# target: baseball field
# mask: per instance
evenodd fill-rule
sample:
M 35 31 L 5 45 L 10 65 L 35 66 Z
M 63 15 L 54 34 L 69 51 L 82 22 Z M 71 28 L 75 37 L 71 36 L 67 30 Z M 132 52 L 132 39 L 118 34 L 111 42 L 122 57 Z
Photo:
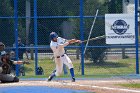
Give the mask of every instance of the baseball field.
M 42 91 L 48 90 L 47 92 L 40 92 L 43 93 L 66 93 L 67 90 L 67 92 L 68 93 L 140 93 L 140 79 L 139 81 L 140 76 L 135 74 L 130 74 L 134 71 L 132 71 L 135 64 L 135 59 L 122 59 L 117 61 L 118 66 L 113 66 L 113 63 L 117 62 L 115 61 L 108 61 L 108 64 L 107 63 L 105 63 L 101 65 L 97 65 L 90 62 L 85 63 L 86 68 L 85 71 L 89 74 L 82 76 L 80 71 L 79 68 L 80 65 L 78 60 L 73 62 L 74 64 L 75 70 L 76 82 L 71 82 L 70 76 L 69 73 L 67 75 L 63 75 L 59 77 L 54 78 L 51 82 L 48 82 L 47 79 L 49 75 L 52 71 L 55 64 L 54 63 L 52 60 L 53 59 L 41 59 L 39 62 L 39 66 L 41 66 L 44 70 L 44 75 L 34 75 L 34 63 L 32 60 L 30 65 L 25 65 L 26 75 L 24 76 L 20 76 L 20 82 L 16 83 L 3 84 L 1 83 L 0 89 L 1 89 L 0 93 L 10 93 L 5 91 L 7 90 L 5 89 L 9 89 L 12 87 L 13 89 L 21 87 L 19 88 L 22 89 L 17 91 L 20 91 L 25 88 L 26 89 L 27 87 L 28 91 L 23 90 L 23 91 L 19 93 L 27 93 L 30 91 L 34 92 L 35 93 L 41 93 L 37 91 L 36 92 L 34 88 L 42 89 Z M 105 65 L 107 65 L 110 64 L 112 64 L 110 67 L 106 68 L 105 69 Z M 123 71 L 128 72 L 126 75 L 123 75 Z M 126 66 L 122 66 L 122 67 L 118 64 L 124 64 L 124 62 Z M 121 68 L 117 69 L 116 68 L 120 67 Z M 74 90 L 76 92 L 71 92 Z M 49 88 L 53 88 L 54 89 L 49 89 Z M 129 63 L 131 60 L 131 64 Z M 52 92 L 52 91 L 56 91 L 55 92 Z M 128 62 L 129 64 L 126 63 Z M 58 92 L 56 92 L 57 91 L 58 89 Z

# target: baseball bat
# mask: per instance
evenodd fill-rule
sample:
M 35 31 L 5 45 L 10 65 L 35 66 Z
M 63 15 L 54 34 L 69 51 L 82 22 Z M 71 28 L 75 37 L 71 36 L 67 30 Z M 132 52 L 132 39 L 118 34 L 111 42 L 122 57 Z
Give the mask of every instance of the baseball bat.
M 82 43 L 85 42 L 92 40 L 96 40 L 105 38 L 107 36 L 103 35 L 101 36 L 95 37 L 87 40 L 81 41 Z
M 91 36 L 94 25 L 97 17 L 98 13 L 99 10 L 97 8 L 96 14 L 93 21 L 90 31 L 86 45 L 84 50 L 84 54 L 85 54 L 87 46 L 88 46 L 89 40 Z
M 73 42 L 74 43 L 82 43 L 92 40 L 96 40 L 106 38 L 106 36 L 104 35 L 100 36 L 92 38 L 91 38 L 87 40 L 82 41 L 78 40 L 75 39 Z

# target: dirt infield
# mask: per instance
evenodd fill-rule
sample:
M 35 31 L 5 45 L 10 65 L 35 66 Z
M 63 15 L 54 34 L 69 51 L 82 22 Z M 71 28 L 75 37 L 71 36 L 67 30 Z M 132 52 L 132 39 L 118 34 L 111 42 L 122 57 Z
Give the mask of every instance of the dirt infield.
M 140 84 L 140 80 L 137 79 L 129 81 L 127 80 L 123 80 L 119 79 L 117 80 L 77 80 L 76 82 L 72 82 L 69 80 L 57 80 L 49 82 L 42 80 L 37 80 L 31 81 L 23 80 L 17 83 L 0 83 L 0 87 L 4 87 L 19 86 L 45 86 L 50 87 L 65 88 L 71 89 L 84 90 L 91 92 L 102 93 L 140 93 L 140 89 L 128 88 L 122 87 L 117 84 L 132 83 L 132 82 L 134 83 L 136 82 L 137 83 L 139 82 Z

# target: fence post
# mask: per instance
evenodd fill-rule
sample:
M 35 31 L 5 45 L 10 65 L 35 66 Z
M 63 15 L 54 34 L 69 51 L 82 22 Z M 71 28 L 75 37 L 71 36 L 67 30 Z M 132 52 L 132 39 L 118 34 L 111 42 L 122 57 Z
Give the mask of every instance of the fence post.
M 34 0 L 34 35 L 35 49 L 35 75 L 39 74 L 37 73 L 38 63 L 38 55 L 37 42 L 38 42 L 37 39 L 37 0 Z
M 76 50 L 76 59 L 79 59 L 79 56 L 80 52 L 78 47 Z
M 125 48 L 123 46 L 122 51 L 122 59 L 125 59 L 126 58 L 125 53 Z
M 138 0 L 135 0 L 135 28 L 136 42 L 135 41 L 136 49 L 136 74 L 139 74 L 139 48 L 138 50 L 139 46 L 138 35 Z
M 18 18 L 17 5 L 17 0 L 14 0 L 14 26 L 15 40 L 15 48 L 16 56 L 16 60 L 18 60 L 18 39 L 17 41 L 18 35 Z M 17 66 L 16 64 L 16 76 L 19 76 L 19 69 L 18 71 L 19 67 L 18 64 Z
M 83 30 L 83 25 L 84 27 L 83 20 L 83 0 L 80 0 L 80 39 L 83 41 L 84 40 L 83 33 L 84 35 Z M 83 76 L 84 74 L 84 45 L 85 44 L 81 43 L 81 69 L 82 67 L 81 71 L 83 72 L 81 72 Z
M 29 43 L 29 35 L 30 23 L 30 19 L 31 15 L 30 17 L 31 13 L 30 4 L 30 0 L 26 0 L 26 45 L 30 44 Z

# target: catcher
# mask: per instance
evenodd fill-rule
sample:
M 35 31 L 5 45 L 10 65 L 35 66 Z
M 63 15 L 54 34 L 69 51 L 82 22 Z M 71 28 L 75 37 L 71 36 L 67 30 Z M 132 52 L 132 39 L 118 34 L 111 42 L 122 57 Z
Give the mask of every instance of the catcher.
M 10 60 L 10 54 L 9 54 L 4 51 L 5 46 L 1 41 L 0 43 L 0 59 L 1 57 L 0 62 L 0 79 L 1 83 L 15 82 L 19 82 L 19 79 L 16 75 L 15 77 L 14 71 L 15 71 L 12 66 L 15 64 L 21 64 L 28 63 L 30 62 L 20 61 L 16 61 Z
M 55 61 L 56 67 L 52 74 L 49 76 L 48 81 L 50 81 L 56 76 L 57 76 L 61 75 L 63 68 L 63 64 L 67 65 L 68 69 L 69 68 L 72 79 L 72 82 L 75 82 L 75 78 L 73 65 L 71 60 L 70 59 L 66 54 L 64 48 L 65 47 L 70 44 L 78 42 L 80 43 L 82 41 L 74 39 L 69 40 L 63 39 L 65 38 L 58 37 L 57 33 L 53 32 L 51 33 L 50 34 L 51 41 L 50 46 L 52 50 L 54 55 L 54 59 Z

